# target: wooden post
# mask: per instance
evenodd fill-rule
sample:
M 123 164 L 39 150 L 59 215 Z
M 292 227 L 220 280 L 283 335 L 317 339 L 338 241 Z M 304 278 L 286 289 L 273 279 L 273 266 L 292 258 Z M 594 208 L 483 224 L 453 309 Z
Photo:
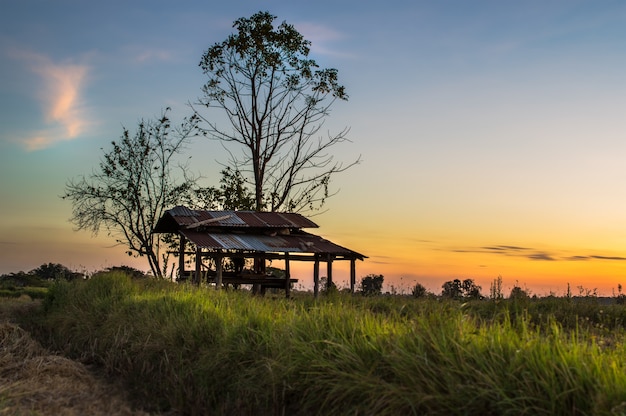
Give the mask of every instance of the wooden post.
M 314 271 L 314 296 L 316 299 L 319 295 L 319 265 L 320 267 L 319 260 L 319 256 L 315 254 Z
M 179 255 L 179 278 L 180 280 L 184 279 L 185 267 L 185 263 L 184 259 L 185 253 L 186 238 L 183 234 L 179 234 L 180 238 Z
M 265 261 L 262 257 L 258 256 L 255 256 L 253 260 L 253 270 L 254 274 L 264 274 L 265 272 L 265 267 L 264 265 Z M 262 286 L 257 283 L 256 283 L 252 285 L 252 293 L 255 294 L 262 294 L 264 293 L 263 288 Z
M 332 273 L 332 263 L 333 259 L 331 254 L 328 254 L 327 259 L 327 290 L 331 287 L 332 287 L 333 282 Z
M 289 257 L 289 253 L 285 251 L 285 280 L 286 278 L 285 286 L 285 290 L 286 298 L 290 298 L 290 284 L 291 286 L 290 279 L 290 270 Z
M 216 290 L 220 290 L 222 285 L 222 269 L 223 271 L 222 262 L 222 257 L 223 256 L 219 255 L 215 257 L 216 267 Z
M 201 247 L 197 246 L 196 249 L 196 253 L 195 272 L 194 283 L 198 285 L 200 284 L 202 257 L 202 251 Z
M 351 293 L 355 293 L 356 273 L 356 259 L 352 257 L 350 265 L 350 285 Z

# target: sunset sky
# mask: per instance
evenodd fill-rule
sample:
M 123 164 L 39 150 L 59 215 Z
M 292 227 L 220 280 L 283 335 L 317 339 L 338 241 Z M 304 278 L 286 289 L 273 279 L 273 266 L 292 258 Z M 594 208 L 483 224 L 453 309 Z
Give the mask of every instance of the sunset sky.
M 144 260 L 130 258 L 106 236 L 74 231 L 69 221 L 71 204 L 61 199 L 67 180 L 92 171 L 112 140 L 119 138 L 123 126 L 133 130 L 140 119 L 157 117 L 165 107 L 172 107 L 174 120 L 189 114 L 188 102 L 198 99 L 205 79 L 198 64 L 203 51 L 232 33 L 232 21 L 265 10 L 294 25 L 312 44 L 311 57 L 323 67 L 336 67 L 351 99 L 336 104 L 324 127 L 332 133 L 349 126 L 352 143 L 336 148 L 336 158 L 349 162 L 361 155 L 363 162 L 335 179 L 332 186 L 340 192 L 328 201 L 325 212 L 312 219 L 321 226 L 315 232 L 370 257 L 357 265 L 357 279 L 370 273 L 384 274 L 385 283 L 406 291 L 418 281 L 438 294 L 445 280 L 473 278 L 488 295 L 490 282 L 501 275 L 506 293 L 516 283 L 539 295 L 564 293 L 569 283 L 575 295 L 581 286 L 607 296 L 626 282 L 626 5 L 624 1 L 355 1 L 132 1 L 23 0 L 0 2 L 0 273 L 30 270 L 46 262 L 61 263 L 73 269 L 91 271 L 124 263 L 147 270 Z M 208 184 L 217 184 L 223 152 L 220 144 L 199 138 L 190 147 L 193 171 L 206 176 Z M 312 279 L 306 269 L 299 277 L 305 285 Z

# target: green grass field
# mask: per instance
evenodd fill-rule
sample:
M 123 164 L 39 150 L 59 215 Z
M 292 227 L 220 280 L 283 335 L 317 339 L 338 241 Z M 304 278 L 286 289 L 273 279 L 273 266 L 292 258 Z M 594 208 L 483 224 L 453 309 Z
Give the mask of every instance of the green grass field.
M 311 295 L 298 295 L 290 299 L 269 296 L 261 298 L 244 291 L 218 291 L 147 279 L 133 280 L 120 273 L 108 273 L 85 281 L 59 282 L 50 287 L 39 311 L 21 317 L 21 324 L 47 346 L 84 362 L 94 364 L 122 383 L 143 408 L 156 412 L 174 410 L 183 414 L 420 415 L 626 415 L 625 306 L 584 299 L 557 298 L 462 302 L 394 296 L 367 297 L 338 293 L 315 300 Z

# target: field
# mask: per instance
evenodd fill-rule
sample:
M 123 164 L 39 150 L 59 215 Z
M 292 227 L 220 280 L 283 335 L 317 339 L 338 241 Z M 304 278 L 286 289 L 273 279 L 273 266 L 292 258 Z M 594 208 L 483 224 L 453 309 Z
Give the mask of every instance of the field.
M 434 298 L 422 299 L 400 296 L 364 296 L 336 293 L 315 300 L 311 295 L 298 295 L 291 299 L 253 296 L 245 291 L 218 291 L 148 279 L 132 279 L 121 273 L 107 273 L 85 281 L 55 283 L 39 306 L 12 318 L 46 347 L 98 370 L 117 382 L 132 397 L 135 408 L 152 413 L 195 414 L 404 415 L 626 415 L 626 307 L 615 303 L 606 304 L 593 297 L 493 300 L 462 302 Z

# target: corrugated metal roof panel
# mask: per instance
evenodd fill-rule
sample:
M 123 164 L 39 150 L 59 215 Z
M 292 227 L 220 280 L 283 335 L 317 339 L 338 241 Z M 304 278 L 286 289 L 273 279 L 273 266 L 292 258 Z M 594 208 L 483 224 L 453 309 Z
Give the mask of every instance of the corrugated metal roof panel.
M 365 256 L 333 243 L 316 235 L 306 233 L 282 236 L 271 236 L 255 234 L 207 233 L 189 230 L 183 230 L 183 235 L 193 243 L 202 248 L 212 250 L 229 250 L 252 252 L 282 252 L 301 253 L 341 255 L 361 257 Z
M 260 218 L 270 227 L 292 227 L 294 226 L 292 222 L 287 220 L 279 213 L 258 213 Z
M 251 245 L 246 243 L 246 241 L 239 236 L 232 234 L 216 234 L 212 233 L 208 235 L 210 235 L 213 239 L 221 244 L 223 249 L 228 250 L 235 250 L 254 251 L 258 251 Z
M 254 248 L 255 251 L 270 252 L 283 251 L 291 251 L 291 245 L 288 239 L 278 236 L 252 235 L 240 235 L 239 238 L 243 241 L 249 246 Z
M 261 212 L 245 211 L 217 211 L 191 210 L 185 207 L 179 206 L 167 211 L 179 224 L 184 225 L 192 224 L 196 222 L 202 222 L 211 219 L 219 219 L 219 221 L 211 222 L 211 226 L 228 227 L 274 228 L 316 228 L 319 226 L 300 214 L 294 213 Z
M 289 221 L 294 224 L 295 227 L 300 228 L 318 228 L 319 226 L 314 222 L 300 214 L 294 213 L 280 213 L 281 216 Z
M 267 223 L 260 218 L 255 212 L 247 211 L 241 211 L 237 213 L 238 217 L 243 221 L 250 227 L 261 227 L 259 228 L 267 227 Z
M 201 248 L 215 250 L 223 249 L 221 243 L 212 238 L 209 234 L 205 233 L 201 233 L 193 231 L 188 231 L 186 230 L 181 232 L 187 239 L 197 246 Z
M 220 218 L 221 219 L 213 224 L 220 226 L 246 226 L 246 223 L 238 216 L 236 211 L 206 211 L 212 219 Z
M 177 206 L 167 211 L 174 217 L 183 216 L 190 217 L 197 216 L 196 212 L 184 206 Z
M 167 211 L 159 220 L 155 228 L 155 232 L 173 232 L 177 228 L 183 228 L 190 225 L 197 224 L 213 228 L 217 227 L 232 228 L 269 228 L 273 229 L 280 228 L 298 229 L 307 228 L 316 228 L 319 226 L 301 214 L 293 213 L 259 212 L 247 211 L 220 211 L 192 210 L 183 206 L 177 206 Z

